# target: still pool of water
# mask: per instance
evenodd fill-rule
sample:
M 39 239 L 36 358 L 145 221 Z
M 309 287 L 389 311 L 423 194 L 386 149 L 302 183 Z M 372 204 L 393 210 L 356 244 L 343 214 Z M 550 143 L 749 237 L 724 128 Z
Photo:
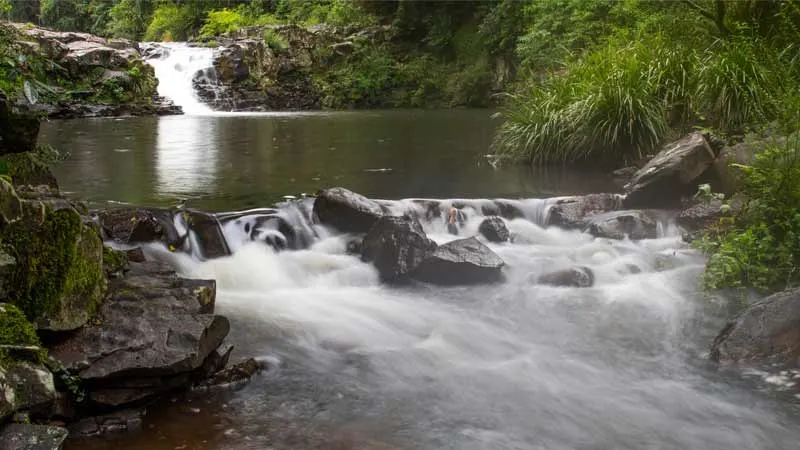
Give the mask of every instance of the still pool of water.
M 150 251 L 170 261 L 184 276 L 217 279 L 217 311 L 231 318 L 235 357 L 264 356 L 274 363 L 241 391 L 178 397 L 152 407 L 141 432 L 106 440 L 72 441 L 67 448 L 85 450 L 181 449 L 550 450 L 786 450 L 799 448 L 800 424 L 795 398 L 755 388 L 761 385 L 719 373 L 705 363 L 707 348 L 727 317 L 725 300 L 700 293 L 697 282 L 705 261 L 674 233 L 639 242 L 600 240 L 579 232 L 547 228 L 533 216 L 508 221 L 515 243 L 488 244 L 507 264 L 507 282 L 491 286 L 440 288 L 423 285 L 392 287 L 382 285 L 372 267 L 345 253 L 347 238 L 316 226 L 319 238 L 308 250 L 276 253 L 257 242 L 242 248 L 230 257 L 203 262 L 154 248 Z M 280 197 L 340 184 L 373 197 L 537 198 L 563 194 L 607 191 L 614 188 L 605 175 L 562 170 L 496 169 L 484 162 L 494 125 L 486 111 L 397 111 L 244 116 L 233 115 L 87 120 L 45 124 L 41 139 L 72 154 L 56 171 L 62 185 L 70 194 L 96 200 L 168 205 L 184 198 L 194 207 L 218 211 L 269 205 Z M 592 269 L 597 284 L 585 289 L 547 287 L 535 282 L 543 272 L 580 265 Z M 452 239 L 440 219 L 422 224 L 439 244 Z M 462 235 L 475 234 L 482 217 L 478 211 L 470 211 Z
M 70 158 L 56 168 L 56 175 L 65 189 L 93 201 L 110 200 L 146 204 L 168 205 L 180 199 L 188 199 L 191 206 L 215 211 L 269 205 L 284 195 L 311 194 L 322 188 L 341 185 L 371 197 L 396 198 L 425 196 L 434 197 L 539 197 L 567 193 L 585 193 L 616 189 L 606 174 L 566 170 L 555 168 L 536 170 L 520 167 L 493 168 L 486 159 L 495 124 L 487 110 L 454 110 L 450 111 L 391 111 L 151 117 L 58 121 L 45 124 L 40 139 L 69 154 Z

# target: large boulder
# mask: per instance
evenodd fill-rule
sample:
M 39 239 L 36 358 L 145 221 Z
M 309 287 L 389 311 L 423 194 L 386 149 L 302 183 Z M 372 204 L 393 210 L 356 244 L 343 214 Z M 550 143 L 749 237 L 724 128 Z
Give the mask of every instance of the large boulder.
M 14 391 L 15 405 L 15 410 L 31 412 L 35 414 L 47 411 L 57 396 L 52 373 L 47 368 L 39 364 L 28 362 L 17 362 L 13 363 L 4 363 L 7 385 Z
M 100 307 L 96 322 L 81 329 L 52 348 L 50 354 L 72 373 L 79 377 L 88 390 L 90 400 L 98 404 L 115 407 L 146 400 L 167 391 L 191 385 L 193 372 L 201 369 L 206 359 L 212 355 L 228 334 L 230 322 L 224 317 L 214 314 L 215 282 L 208 280 L 188 280 L 179 278 L 169 267 L 154 262 L 130 263 L 131 268 L 124 278 L 110 281 L 110 298 Z
M 85 223 L 79 213 L 65 200 L 56 199 L 44 201 L 26 200 L 22 202 L 23 217 L 3 230 L 3 241 L 9 254 L 16 262 L 8 281 L 8 300 L 16 305 L 42 330 L 60 331 L 76 329 L 86 324 L 105 294 L 105 280 L 102 261 L 103 255 L 103 245 L 95 228 Z
M 502 269 L 506 263 L 490 249 L 475 238 L 471 237 L 452 241 L 440 246 L 413 271 L 412 277 L 420 281 L 443 285 L 460 285 L 499 282 L 504 279 Z
M 622 200 L 621 196 L 617 194 L 588 194 L 590 195 L 559 198 L 554 200 L 548 209 L 546 225 L 551 226 L 555 226 L 567 229 L 581 229 L 585 228 L 588 220 L 595 215 L 618 210 L 621 208 Z
M 335 187 L 320 191 L 314 203 L 313 212 L 322 224 L 331 226 L 343 232 L 365 233 L 369 231 L 379 218 L 383 216 L 383 211 L 378 203 L 363 196 L 341 187 Z
M 31 152 L 35 149 L 40 126 L 40 120 L 35 113 L 23 105 L 15 105 L 7 98 L 4 92 L 0 89 L 0 155 L 11 153 Z
M 589 220 L 586 231 L 596 237 L 615 239 L 623 239 L 628 238 L 633 240 L 648 239 L 656 238 L 658 233 L 658 219 L 655 212 L 647 210 L 631 210 L 627 211 L 617 211 L 596 215 Z
M 0 431 L 0 448 L 7 450 L 57 450 L 61 449 L 64 442 L 67 438 L 69 433 L 65 428 L 54 426 L 26 424 L 9 424 Z
M 661 151 L 641 169 L 637 172 L 625 187 L 626 195 L 624 202 L 625 208 L 648 208 L 673 207 L 678 205 L 682 197 L 696 193 L 698 180 L 714 162 L 716 157 L 702 133 L 694 132 L 677 141 L 663 147 Z
M 510 237 L 509 231 L 503 219 L 496 216 L 485 218 L 480 224 L 478 231 L 482 235 L 489 241 L 499 243 L 508 241 Z
M 379 218 L 363 239 L 362 248 L 362 260 L 373 263 L 384 281 L 401 281 L 407 276 L 427 257 L 436 250 L 436 243 L 427 237 L 420 223 L 416 218 L 407 216 L 384 216 Z
M 11 179 L 13 185 L 18 186 L 48 186 L 53 193 L 58 193 L 58 185 L 56 180 L 49 168 L 35 153 L 30 152 L 0 155 L 0 167 L 5 167 L 8 175 Z
M 745 365 L 775 364 L 783 368 L 797 368 L 800 364 L 800 289 L 795 288 L 774 294 L 750 305 L 735 318 L 728 323 L 714 340 L 710 355 L 713 360 L 723 363 L 735 363 Z

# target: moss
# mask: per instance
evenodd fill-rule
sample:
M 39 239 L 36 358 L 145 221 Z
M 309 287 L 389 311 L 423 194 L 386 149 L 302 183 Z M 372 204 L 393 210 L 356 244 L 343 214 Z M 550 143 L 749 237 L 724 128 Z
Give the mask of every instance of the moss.
M 95 230 L 84 225 L 79 214 L 70 208 L 53 211 L 50 206 L 39 202 L 25 202 L 24 219 L 11 225 L 3 233 L 2 240 L 18 263 L 12 273 L 9 300 L 20 308 L 31 321 L 42 324 L 42 320 L 63 323 L 84 322 L 95 310 L 104 293 L 105 285 L 101 264 L 102 260 L 102 244 Z M 60 329 L 70 329 L 76 327 L 66 325 Z
M 19 217 L 21 205 L 20 200 L 11 184 L 5 180 L 0 179 L 0 229 L 2 228 L 2 224 L 14 221 Z
M 40 342 L 34 326 L 27 320 L 23 312 L 15 306 L 10 304 L 0 303 L 0 345 L 7 346 L 40 346 Z M 0 349 L 0 362 L 6 361 L 10 357 L 8 349 Z M 34 358 L 38 363 L 45 356 L 43 351 L 37 352 Z
M 104 245 L 103 248 L 103 265 L 106 275 L 110 277 L 115 276 L 121 276 L 126 269 L 128 262 L 127 254 L 122 251 L 116 250 Z
M 58 187 L 56 180 L 45 163 L 35 154 L 31 152 L 17 153 L 0 156 L 0 167 L 4 168 L 7 174 L 11 179 L 13 185 L 46 185 L 57 189 Z

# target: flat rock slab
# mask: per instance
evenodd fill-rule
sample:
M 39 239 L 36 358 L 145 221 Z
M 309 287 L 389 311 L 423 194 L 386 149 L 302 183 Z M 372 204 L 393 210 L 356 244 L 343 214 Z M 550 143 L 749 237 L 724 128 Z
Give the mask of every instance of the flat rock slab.
M 343 232 L 366 233 L 385 212 L 378 203 L 363 196 L 341 187 L 335 187 L 320 191 L 314 203 L 313 212 L 322 224 L 331 226 Z
M 215 285 L 214 281 L 181 279 L 164 265 L 149 263 L 131 263 L 131 269 L 124 279 L 112 281 L 110 285 L 111 298 L 100 307 L 97 324 L 84 327 L 68 339 L 52 348 L 50 354 L 90 385 L 111 385 L 120 378 L 151 377 L 169 377 L 192 371 L 200 367 L 205 359 L 222 343 L 229 330 L 229 321 L 224 317 L 212 314 L 214 301 Z
M 502 281 L 504 277 L 502 271 L 505 264 L 501 258 L 475 237 L 452 241 L 440 246 L 413 271 L 412 277 L 420 281 L 444 285 L 464 285 L 497 282 Z
M 587 221 L 593 216 L 613 211 L 620 210 L 622 203 L 622 197 L 617 194 L 590 194 L 588 195 L 560 198 L 554 200 L 553 204 L 549 206 L 546 225 L 551 226 L 555 226 L 567 229 L 583 229 L 587 225 Z
M 0 449 L 7 450 L 59 450 L 69 434 L 67 429 L 60 427 L 40 425 L 22 424 L 10 424 L 0 430 Z

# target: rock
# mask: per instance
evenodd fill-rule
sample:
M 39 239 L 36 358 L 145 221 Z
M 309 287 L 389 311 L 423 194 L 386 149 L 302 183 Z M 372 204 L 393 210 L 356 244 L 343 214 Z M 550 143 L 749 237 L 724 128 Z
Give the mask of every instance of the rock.
M 628 182 L 636 173 L 640 168 L 633 166 L 628 166 L 613 171 L 612 176 L 615 184 L 616 184 L 620 187 L 624 187 Z
M 6 364 L 6 378 L 8 385 L 14 390 L 15 404 L 15 409 L 28 411 L 35 414 L 47 411 L 57 396 L 52 373 L 41 365 L 27 362 L 18 362 L 16 363 Z
M 0 249 L 0 301 L 5 301 L 9 294 L 9 289 L 12 284 L 10 278 L 11 274 L 15 271 L 16 261 L 13 257 L 7 254 L 7 253 Z
M 99 309 L 97 322 L 79 330 L 52 348 L 50 354 L 84 382 L 92 400 L 102 404 L 116 406 L 149 398 L 170 390 L 190 384 L 192 372 L 202 367 L 206 359 L 219 347 L 229 330 L 229 322 L 225 317 L 212 314 L 215 285 L 213 281 L 180 279 L 169 267 L 155 262 L 131 263 L 131 268 L 124 278 L 110 281 L 110 297 Z
M 340 187 L 335 187 L 320 191 L 314 203 L 313 211 L 321 224 L 332 226 L 342 232 L 366 233 L 370 230 L 379 218 L 383 216 L 383 211 L 379 204 L 361 195 Z
M 658 229 L 658 223 L 654 213 L 649 211 L 637 210 L 631 210 L 627 211 L 617 211 L 593 216 L 590 220 L 586 230 L 595 237 L 614 239 L 625 239 L 626 237 L 633 240 L 646 239 L 652 239 L 657 237 Z
M 144 409 L 129 409 L 105 415 L 89 417 L 83 419 L 69 426 L 70 435 L 77 437 L 95 437 L 141 430 L 145 411 Z
M 352 255 L 360 255 L 362 251 L 363 242 L 363 238 L 357 238 L 348 241 L 346 245 L 346 253 Z
M 21 206 L 20 199 L 12 185 L 3 179 L 0 179 L 0 230 L 2 230 L 3 226 L 19 219 L 21 215 Z
M 121 278 L 129 268 L 128 255 L 126 252 L 113 249 L 110 247 L 103 245 L 103 268 L 107 278 Z
M 436 250 L 436 243 L 429 239 L 416 218 L 405 216 L 383 216 L 378 219 L 365 237 L 362 244 L 362 260 L 373 263 L 384 281 L 401 281 L 415 269 L 422 261 Z
M 16 409 L 16 403 L 17 399 L 15 398 L 14 391 L 10 382 L 6 376 L 5 369 L 0 365 L 0 422 L 4 421 L 4 419 L 12 414 Z
M 17 262 L 11 277 L 12 283 L 9 290 L 9 301 L 19 307 L 40 329 L 54 331 L 72 330 L 84 325 L 105 295 L 105 280 L 102 265 L 103 245 L 95 229 L 83 223 L 81 216 L 62 198 L 45 201 L 23 200 L 23 218 L 7 227 L 2 236 L 9 253 Z
M 716 157 L 706 140 L 700 132 L 694 132 L 677 141 L 663 147 L 659 153 L 634 175 L 631 181 L 625 186 L 626 196 L 623 203 L 626 208 L 646 208 L 673 207 L 679 204 L 682 197 L 693 194 L 697 191 L 698 179 L 714 162 Z
M 412 277 L 417 280 L 435 284 L 450 285 L 485 283 L 503 281 L 502 269 L 505 264 L 502 259 L 474 237 L 449 242 L 438 247 L 435 252 L 423 260 L 413 272 Z
M 57 450 L 61 448 L 69 433 L 65 428 L 53 426 L 25 424 L 9 424 L 0 431 L 0 447 L 4 450 Z
M 537 279 L 539 283 L 548 285 L 564 287 L 572 287 L 583 288 L 593 286 L 595 278 L 593 271 L 587 267 L 575 267 L 544 274 Z
M 262 370 L 262 366 L 253 358 L 248 358 L 243 361 L 218 372 L 211 377 L 205 380 L 195 387 L 195 390 L 205 391 L 215 388 L 221 388 L 240 387 L 250 381 L 250 379 Z
M 549 206 L 546 224 L 549 226 L 555 226 L 567 229 L 584 229 L 591 217 L 600 214 L 621 209 L 622 200 L 620 195 L 614 194 L 588 194 L 590 195 L 560 198 L 554 200 L 553 204 Z
M 181 247 L 186 236 L 179 234 L 175 227 L 172 212 L 166 209 L 150 208 L 113 208 L 97 212 L 97 218 L 105 240 L 112 240 L 125 244 L 131 244 L 155 242 L 161 242 L 168 246 Z
M 727 324 L 714 340 L 710 355 L 711 359 L 718 362 L 749 365 L 775 364 L 783 368 L 798 368 L 800 353 L 800 289 L 795 288 L 776 293 L 748 306 L 735 318 Z
M 502 218 L 494 216 L 495 217 L 489 217 L 483 220 L 479 226 L 478 232 L 491 242 L 504 242 L 508 241 L 510 236 L 508 228 Z
M 16 186 L 24 186 L 22 185 L 35 186 L 44 185 L 50 187 L 54 193 L 58 193 L 58 184 L 47 165 L 42 162 L 36 154 L 29 152 L 24 153 L 17 153 L 0 156 L 0 166 L 5 165 L 12 180 L 12 184 Z
M 25 106 L 12 104 L 4 92 L 0 89 L 0 155 L 15 153 L 30 152 L 35 149 L 40 126 L 40 120 L 36 113 Z
M 200 211 L 188 210 L 183 213 L 187 224 L 195 234 L 200 248 L 198 250 L 203 257 L 209 259 L 218 258 L 231 255 L 231 253 L 218 219 L 212 215 Z
M 733 202 L 729 205 L 719 199 L 715 199 L 705 202 L 699 202 L 681 211 L 676 218 L 676 224 L 688 232 L 702 231 L 719 222 L 723 217 L 734 215 L 741 208 L 743 203 L 740 198 L 735 198 Z

